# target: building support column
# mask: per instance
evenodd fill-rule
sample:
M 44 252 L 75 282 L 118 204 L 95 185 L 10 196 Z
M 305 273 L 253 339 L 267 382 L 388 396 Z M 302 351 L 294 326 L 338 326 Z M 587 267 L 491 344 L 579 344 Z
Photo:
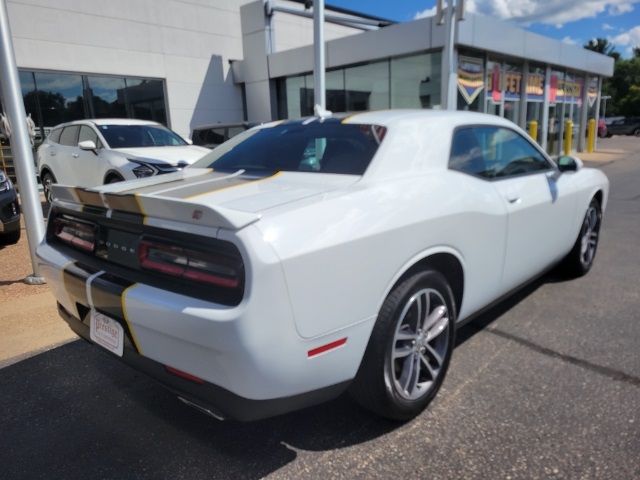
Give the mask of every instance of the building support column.
M 543 109 L 542 113 L 541 138 L 540 145 L 546 152 L 547 148 L 547 143 L 549 124 L 550 87 L 551 71 L 551 67 L 547 64 L 545 72 L 545 76 L 543 96 Z
M 595 113 L 596 127 L 596 132 L 594 150 L 597 151 L 598 143 L 599 136 L 598 136 L 600 113 L 601 96 L 602 97 L 601 93 L 603 81 L 603 77 L 598 77 L 598 85 L 596 105 Z
M 585 133 L 587 129 L 588 113 L 588 89 L 589 75 L 585 75 L 583 82 L 583 89 L 581 97 L 582 105 L 582 109 L 580 119 L 580 123 L 578 131 L 579 136 L 577 144 L 577 151 L 581 152 L 585 151 Z
M 520 106 L 519 117 L 518 121 L 519 125 L 522 129 L 528 130 L 527 121 L 527 89 L 529 74 L 529 62 L 525 60 L 523 67 L 523 71 L 522 76 L 520 98 Z

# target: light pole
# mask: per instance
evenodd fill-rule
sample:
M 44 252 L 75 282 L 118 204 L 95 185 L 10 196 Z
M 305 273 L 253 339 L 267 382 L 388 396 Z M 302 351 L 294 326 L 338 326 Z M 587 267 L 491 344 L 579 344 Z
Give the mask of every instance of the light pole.
M 15 58 L 5 0 L 0 0 L 0 83 L 3 101 L 12 132 L 10 140 L 20 195 L 20 201 L 24 216 L 33 272 L 24 282 L 31 284 L 44 284 L 44 279 L 40 274 L 35 253 L 37 246 L 44 236 L 44 223 L 37 185 L 32 152 L 32 147 L 27 129 L 26 117 Z
M 456 25 L 458 21 L 464 20 L 464 0 L 448 0 L 447 5 L 445 10 L 444 0 L 437 0 L 436 9 L 437 7 L 436 20 L 439 25 L 445 24 L 445 39 L 443 53 L 443 66 L 442 70 L 444 77 L 442 83 L 443 100 L 444 108 L 448 110 L 457 110 L 457 64 L 455 48 L 455 37 Z
M 313 14 L 314 36 L 314 107 L 316 115 L 326 110 L 325 75 L 325 54 L 324 31 L 324 0 L 313 0 Z

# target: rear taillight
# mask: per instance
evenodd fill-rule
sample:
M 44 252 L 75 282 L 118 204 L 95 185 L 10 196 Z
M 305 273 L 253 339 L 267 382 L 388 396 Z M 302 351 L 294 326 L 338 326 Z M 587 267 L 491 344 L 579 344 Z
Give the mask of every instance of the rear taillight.
M 243 267 L 240 259 L 213 252 L 200 251 L 150 239 L 141 239 L 138 248 L 138 257 L 141 268 L 200 283 L 210 284 L 215 286 L 229 288 L 236 288 L 240 286 Z
M 95 247 L 96 235 L 97 227 L 93 224 L 82 222 L 69 218 L 60 216 L 54 219 L 53 231 L 55 238 L 71 246 L 87 252 L 93 252 Z

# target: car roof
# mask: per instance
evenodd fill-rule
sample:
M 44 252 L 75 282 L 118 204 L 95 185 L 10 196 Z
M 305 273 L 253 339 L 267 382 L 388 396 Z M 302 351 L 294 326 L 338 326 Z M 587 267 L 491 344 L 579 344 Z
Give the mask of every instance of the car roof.
M 92 124 L 97 126 L 104 125 L 161 125 L 157 122 L 147 120 L 143 120 L 123 118 L 102 118 L 98 119 L 85 119 L 68 122 L 57 125 L 52 128 L 57 128 L 74 125 L 88 125 Z

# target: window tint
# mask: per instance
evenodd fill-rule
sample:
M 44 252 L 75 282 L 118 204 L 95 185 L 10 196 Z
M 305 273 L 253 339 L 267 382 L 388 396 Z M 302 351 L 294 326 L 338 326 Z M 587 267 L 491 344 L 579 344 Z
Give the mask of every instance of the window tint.
M 185 141 L 172 131 L 160 125 L 151 125 L 99 125 L 99 130 L 111 148 L 129 148 L 146 147 L 169 146 L 177 146 L 186 145 Z
M 89 140 L 93 141 L 96 145 L 97 147 L 98 143 L 98 139 L 97 135 L 94 130 L 90 127 L 86 126 L 82 126 L 80 130 L 79 138 L 78 139 L 78 143 L 84 141 Z
M 62 128 L 54 128 L 50 133 L 48 137 L 50 141 L 55 143 L 59 143 L 61 134 L 62 132 Z
M 516 132 L 507 128 L 491 127 L 464 127 L 456 130 L 454 134 L 450 161 L 449 165 L 451 169 L 487 178 L 500 178 L 530 173 L 549 169 L 550 165 L 543 155 L 528 141 Z
M 68 146 L 77 146 L 78 140 L 79 125 L 74 125 L 70 126 L 64 128 L 60 137 L 60 144 Z
M 221 144 L 226 140 L 224 128 L 214 129 L 210 128 L 208 129 L 203 129 L 194 131 L 192 140 L 194 145 L 209 146 L 215 146 Z
M 281 124 L 277 126 L 247 131 L 236 136 L 215 149 L 194 164 L 194 167 L 211 167 L 218 171 L 236 171 L 240 170 L 273 172 L 278 171 L 302 171 L 328 173 L 362 175 L 376 151 L 385 131 L 384 127 L 369 125 L 343 124 L 339 122 L 327 121 L 321 123 L 315 122 L 305 125 L 298 122 Z

